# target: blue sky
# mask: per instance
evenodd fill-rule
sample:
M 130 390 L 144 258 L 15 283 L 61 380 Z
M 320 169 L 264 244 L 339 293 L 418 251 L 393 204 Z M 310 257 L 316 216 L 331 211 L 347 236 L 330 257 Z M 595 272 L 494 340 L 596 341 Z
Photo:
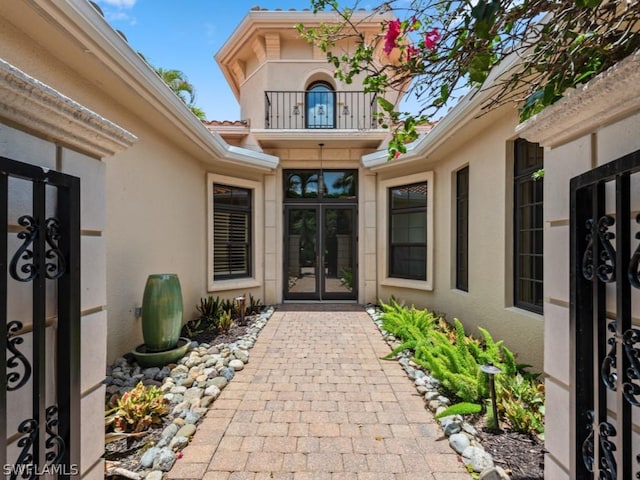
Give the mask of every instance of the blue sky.
M 240 22 L 253 6 L 258 5 L 263 8 L 287 10 L 293 8 L 300 10 L 310 7 L 310 0 L 101 0 L 97 0 L 110 24 L 124 33 L 132 47 L 144 55 L 152 65 L 168 69 L 177 69 L 183 71 L 196 90 L 196 105 L 205 111 L 208 120 L 238 120 L 240 116 L 238 105 L 213 57 Z

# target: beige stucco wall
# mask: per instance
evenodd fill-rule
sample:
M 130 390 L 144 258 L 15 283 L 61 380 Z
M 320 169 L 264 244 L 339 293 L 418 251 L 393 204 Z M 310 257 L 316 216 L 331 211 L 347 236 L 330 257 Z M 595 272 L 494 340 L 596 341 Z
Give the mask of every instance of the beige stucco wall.
M 543 357 L 543 316 L 513 307 L 512 292 L 512 172 L 512 145 L 517 118 L 514 109 L 505 109 L 489 114 L 490 118 L 480 119 L 491 127 L 476 128 L 469 133 L 458 133 L 428 157 L 403 166 L 402 158 L 378 169 L 378 188 L 397 177 L 432 171 L 434 180 L 428 187 L 433 189 L 434 214 L 433 275 L 430 290 L 425 281 L 415 287 L 396 287 L 397 281 L 384 279 L 384 263 L 379 264 L 380 277 L 377 296 L 386 302 L 392 294 L 407 303 L 425 307 L 446 314 L 448 319 L 459 318 L 469 333 L 477 333 L 476 326 L 487 328 L 495 340 L 504 340 L 506 346 L 517 353 L 520 361 L 532 365 L 534 371 L 542 371 Z M 457 170 L 469 165 L 469 291 L 465 292 L 455 289 L 455 177 Z M 387 226 L 387 202 L 377 204 L 377 226 Z M 381 263 L 387 258 L 384 239 L 380 238 L 377 253 Z
M 218 286 L 214 291 L 207 291 L 208 280 L 207 257 L 207 202 L 211 201 L 207 196 L 207 173 L 216 173 L 241 179 L 252 179 L 262 182 L 262 174 L 249 174 L 246 168 L 223 165 L 216 166 L 215 158 L 208 166 L 193 158 L 138 118 L 130 118 L 131 129 L 139 138 L 138 144 L 128 151 L 107 160 L 107 221 L 109 234 L 107 238 L 107 270 L 109 305 L 109 360 L 126 352 L 142 342 L 140 321 L 134 315 L 134 308 L 140 306 L 147 275 L 155 273 L 177 273 L 180 279 L 184 306 L 184 320 L 188 321 L 196 316 L 195 307 L 201 297 L 210 294 L 224 298 L 232 298 L 240 294 L 252 294 L 255 298 L 265 299 L 262 284 L 238 288 Z M 263 262 L 258 254 L 255 262 Z M 255 214 L 264 215 L 262 209 Z M 259 239 L 261 246 L 265 240 Z
M 304 92 L 314 80 L 322 80 L 331 84 L 336 91 L 363 91 L 361 78 L 357 78 L 349 85 L 334 78 L 332 71 L 324 58 L 316 61 L 305 60 L 291 61 L 283 60 L 269 61 L 260 65 L 255 72 L 248 76 L 241 86 L 241 94 L 240 103 L 241 111 L 240 115 L 243 120 L 250 120 L 252 129 L 265 129 L 265 91 L 294 92 Z M 366 107 L 360 105 L 360 110 Z M 391 101 L 395 100 L 390 97 Z
M 577 413 L 572 409 L 571 396 L 573 359 L 570 354 L 570 345 L 573 340 L 570 336 L 570 246 L 569 242 L 570 198 L 570 181 L 573 177 L 640 149 L 640 104 L 638 100 L 638 54 L 624 61 L 625 67 L 613 69 L 611 75 L 603 75 L 589 83 L 584 90 L 575 92 L 519 128 L 523 136 L 532 141 L 539 141 L 545 146 L 544 237 L 545 250 L 544 267 L 545 355 L 544 367 L 546 379 L 546 419 L 545 446 L 548 452 L 545 458 L 545 478 L 551 480 L 576 479 L 571 469 L 571 452 L 574 447 L 570 426 L 571 418 Z M 632 287 L 631 294 L 633 325 L 640 325 L 640 292 Z M 631 187 L 632 196 L 631 211 L 634 218 L 640 210 L 640 186 L 637 177 Z M 615 296 L 612 288 L 608 288 L 607 305 L 608 318 L 615 318 Z M 613 185 L 607 185 L 607 212 L 614 210 Z M 633 409 L 633 429 L 637 430 L 640 420 L 637 409 Z M 610 395 L 607 402 L 609 410 L 615 410 L 615 401 Z M 633 451 L 637 450 L 640 440 L 633 434 Z M 638 224 L 632 223 L 632 238 Z M 637 243 L 632 240 L 631 249 L 637 248 Z
M 0 114 L 0 155 L 14 160 L 47 168 L 79 177 L 81 182 L 81 327 L 81 352 L 80 379 L 81 401 L 80 420 L 82 424 L 79 471 L 83 479 L 103 479 L 103 439 L 104 371 L 106 356 L 106 340 L 107 326 L 106 311 L 107 297 L 105 260 L 106 256 L 105 233 L 105 164 L 98 159 L 58 145 L 26 132 L 22 129 L 33 129 L 32 125 L 5 125 Z M 8 448 L 8 461 L 15 462 L 21 449 L 17 447 L 18 438 L 14 435 L 18 425 L 23 419 L 31 417 L 30 382 L 25 387 L 9 393 L 7 397 L 7 432 L 12 441 Z M 27 182 L 14 181 L 10 192 L 9 215 L 10 226 L 9 253 L 14 252 L 22 243 L 14 234 L 23 228 L 16 224 L 18 216 L 31 213 L 31 189 Z M 10 279 L 8 283 L 8 319 L 21 321 L 27 328 L 31 325 L 32 305 L 32 283 L 18 283 Z M 55 379 L 55 374 L 52 353 L 55 343 L 57 317 L 55 281 L 47 281 L 47 347 L 49 356 L 47 360 L 47 379 Z M 26 333 L 20 350 L 31 360 L 32 334 Z M 56 382 L 48 382 L 46 393 L 47 406 L 55 403 Z M 48 215 L 55 213 L 55 196 L 47 195 Z M 48 132 L 38 132 L 44 136 Z
M 134 147 L 107 159 L 101 173 L 106 179 L 106 185 L 98 189 L 88 186 L 87 194 L 106 200 L 106 208 L 101 214 L 102 222 L 106 222 L 108 234 L 93 236 L 86 242 L 86 252 L 99 247 L 104 249 L 106 257 L 86 258 L 86 271 L 106 269 L 106 298 L 99 304 L 108 306 L 108 362 L 142 342 L 140 321 L 134 317 L 134 308 L 140 306 L 147 275 L 155 273 L 178 273 L 182 285 L 185 322 L 195 316 L 195 306 L 201 296 L 207 295 L 207 172 L 214 172 L 262 181 L 262 173 L 251 173 L 251 168 L 219 161 L 214 155 L 205 155 L 200 145 L 188 140 L 183 125 L 172 125 L 165 115 L 167 106 L 148 100 L 149 92 L 139 86 L 125 82 L 96 56 L 90 55 L 67 37 L 63 30 L 54 29 L 41 19 L 26 17 L 28 6 L 12 3 L 17 12 L 8 11 L 0 19 L 0 56 L 42 81 L 133 133 L 139 138 Z M 251 293 L 257 298 L 264 298 L 262 286 L 251 289 L 219 289 L 212 294 L 230 298 L 241 293 Z M 175 118 L 191 114 L 177 112 Z
M 545 149 L 545 257 L 544 261 L 545 277 L 545 367 L 547 399 L 546 404 L 546 440 L 545 479 L 570 479 L 570 453 L 571 449 L 570 424 L 571 414 L 567 414 L 570 403 L 571 373 L 570 342 L 569 233 L 570 196 L 569 183 L 571 178 L 622 156 L 640 149 L 640 113 L 557 146 Z M 640 324 L 640 316 L 638 310 L 640 303 L 640 293 L 632 289 L 634 324 Z M 615 299 L 609 294 L 607 311 L 615 312 Z M 632 205 L 632 211 L 640 211 L 640 203 Z

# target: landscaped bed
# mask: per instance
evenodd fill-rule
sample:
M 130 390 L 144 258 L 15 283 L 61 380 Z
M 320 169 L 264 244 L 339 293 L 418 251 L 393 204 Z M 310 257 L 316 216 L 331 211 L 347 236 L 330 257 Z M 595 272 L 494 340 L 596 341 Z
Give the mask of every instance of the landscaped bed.
M 416 385 L 417 390 L 425 399 L 426 407 L 438 414 L 463 399 L 469 403 L 476 402 L 481 412 L 462 416 L 449 416 L 440 420 L 449 439 L 456 435 L 469 436 L 469 445 L 480 447 L 491 455 L 493 463 L 508 472 L 510 480 L 541 480 L 544 476 L 542 439 L 544 392 L 535 375 L 529 374 L 516 364 L 514 355 L 486 333 L 482 342 L 465 336 L 460 324 L 454 327 L 427 311 L 404 307 L 392 301 L 391 305 L 382 305 L 383 313 L 371 306 L 367 310 L 381 329 L 384 337 L 393 349 L 387 358 L 399 361 Z M 193 363 L 195 357 L 220 356 L 234 360 L 233 351 L 241 357 L 253 343 L 269 314 L 243 316 L 245 325 L 238 325 L 240 317 L 222 329 L 213 317 L 216 304 L 212 299 L 204 299 L 199 306 L 201 317 L 186 326 L 182 333 L 195 341 L 186 356 L 171 368 L 150 370 L 137 367 L 131 358 L 122 358 L 107 370 L 112 381 L 114 372 L 127 371 L 130 379 L 140 374 L 147 389 L 162 388 L 178 367 Z M 179 397 L 167 402 L 167 413 L 147 422 L 148 429 L 137 435 L 126 436 L 106 444 L 107 476 L 113 478 L 140 478 L 154 469 L 157 477 L 162 475 L 162 469 L 142 466 L 141 460 L 155 446 L 162 443 L 163 435 L 174 433 L 166 442 L 175 453 L 174 461 L 180 457 L 180 450 L 188 443 L 190 436 L 178 444 L 174 439 L 182 435 L 172 430 L 194 432 L 199 418 L 215 399 L 209 401 L 205 392 L 208 382 L 214 385 L 213 378 L 222 379 L 227 370 L 221 370 L 202 384 L 203 396 L 197 408 L 180 411 Z M 452 360 L 458 355 L 466 359 L 467 367 L 456 375 L 472 375 L 464 380 L 464 388 L 455 390 L 455 385 L 437 365 L 435 369 L 445 376 L 440 381 L 423 360 L 444 353 Z M 506 372 L 496 377 L 501 431 L 493 428 L 491 415 L 487 415 L 488 384 L 486 375 L 479 371 L 479 366 L 490 361 Z M 120 387 L 112 382 L 108 387 L 108 402 L 113 406 L 117 394 L 131 389 L 133 381 L 129 379 L 129 386 Z M 426 357 L 415 352 L 426 346 L 431 350 Z M 456 349 L 457 354 L 439 343 L 446 340 Z M 463 362 L 458 361 L 455 369 L 460 369 Z M 173 391 L 165 388 L 163 394 Z
M 392 350 L 385 358 L 398 360 L 415 384 L 419 393 L 424 396 L 426 405 L 439 419 L 452 446 L 462 457 L 469 470 L 482 471 L 482 466 L 492 463 L 507 472 L 512 480 L 536 480 L 544 478 L 544 384 L 538 379 L 539 375 L 527 372 L 526 365 L 517 364 L 515 355 L 500 341 L 495 342 L 487 330 L 481 329 L 481 340 L 465 335 L 462 324 L 455 318 L 452 325 L 441 316 L 427 310 L 403 306 L 392 298 L 388 304 L 383 303 L 378 307 L 368 306 L 367 311 L 375 321 Z M 489 376 L 484 371 L 499 372 L 494 374 L 498 420 L 494 420 L 491 406 Z M 468 458 L 471 450 L 476 450 L 473 463 Z M 475 459 L 476 454 L 484 458 L 483 452 L 490 454 L 485 458 Z M 466 447 L 475 447 L 464 452 Z

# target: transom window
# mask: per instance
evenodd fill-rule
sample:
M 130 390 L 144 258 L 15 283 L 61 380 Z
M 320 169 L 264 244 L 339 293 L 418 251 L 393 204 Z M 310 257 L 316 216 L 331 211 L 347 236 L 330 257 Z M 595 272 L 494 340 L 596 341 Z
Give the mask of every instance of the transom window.
M 514 306 L 538 313 L 543 313 L 543 180 L 533 180 L 532 174 L 543 167 L 543 149 L 536 143 L 531 143 L 519 138 L 515 143 L 514 160 L 514 277 Z
M 323 170 L 307 169 L 309 170 L 284 171 L 284 180 L 285 198 L 290 201 L 319 199 L 341 201 L 355 201 L 357 197 L 357 187 L 358 179 L 356 170 Z
M 306 128 L 335 128 L 336 123 L 335 114 L 335 106 L 336 102 L 335 92 L 331 86 L 325 82 L 319 81 L 311 84 L 306 93 L 306 106 L 307 114 L 306 121 L 307 123 Z
M 213 184 L 213 276 L 215 280 L 249 277 L 251 276 L 251 235 L 252 191 L 248 189 L 219 184 Z
M 427 262 L 427 182 L 421 182 L 409 185 L 394 187 L 389 189 L 389 211 L 390 215 L 388 272 L 390 277 L 420 280 L 426 280 Z

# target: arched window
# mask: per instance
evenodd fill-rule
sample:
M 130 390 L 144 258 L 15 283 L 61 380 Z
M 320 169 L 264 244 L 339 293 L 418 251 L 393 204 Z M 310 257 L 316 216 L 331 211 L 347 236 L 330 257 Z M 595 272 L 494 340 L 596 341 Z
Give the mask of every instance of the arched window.
M 311 84 L 306 93 L 306 113 L 307 111 L 306 124 L 306 128 L 335 128 L 336 121 L 335 118 L 335 92 L 331 86 L 327 82 L 319 81 Z

